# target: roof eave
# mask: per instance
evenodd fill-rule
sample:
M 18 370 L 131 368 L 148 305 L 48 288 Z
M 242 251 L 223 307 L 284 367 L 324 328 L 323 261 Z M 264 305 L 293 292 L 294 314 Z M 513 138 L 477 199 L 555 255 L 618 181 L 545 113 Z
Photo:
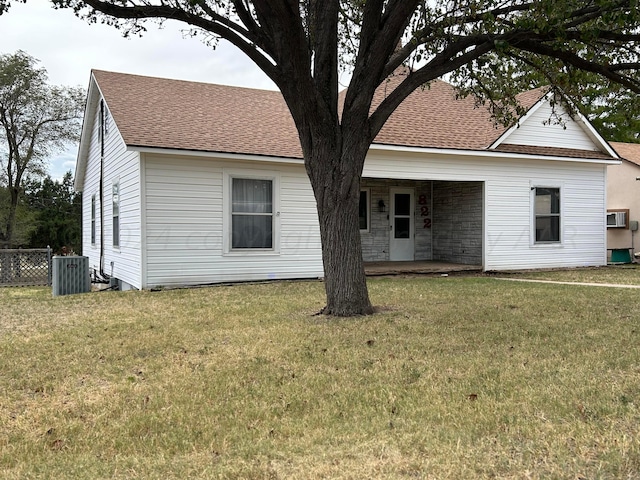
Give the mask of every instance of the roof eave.
M 431 154 L 435 154 L 451 156 L 475 156 L 484 158 L 515 159 L 530 159 L 550 161 L 558 161 L 580 163 L 590 163 L 610 165 L 617 165 L 622 162 L 617 157 L 610 159 L 603 159 L 557 156 L 503 152 L 495 150 L 485 149 L 476 150 L 471 149 L 438 148 L 430 147 L 420 147 L 402 146 L 382 144 L 372 144 L 370 150 L 413 153 Z
M 76 161 L 76 165 L 74 177 L 74 189 L 79 192 L 83 190 L 91 138 L 93 131 L 93 119 L 99 93 L 96 81 L 92 72 L 91 72 L 84 113 L 80 141 Z
M 592 163 L 610 165 L 617 165 L 622 162 L 618 159 L 599 159 L 584 157 L 572 157 L 502 152 L 494 150 L 423 147 L 405 146 L 375 143 L 370 146 L 370 151 L 430 154 L 435 154 L 451 156 L 474 156 L 486 158 L 513 159 L 529 159 L 583 163 Z M 295 157 L 272 156 L 237 152 L 236 153 L 211 151 L 174 149 L 143 146 L 127 145 L 127 150 L 142 153 L 147 153 L 165 155 L 176 155 L 243 160 L 277 163 L 287 163 L 300 164 L 304 162 L 303 158 Z
M 165 155 L 178 155 L 196 157 L 221 158 L 228 159 L 257 161 L 266 162 L 289 163 L 302 164 L 305 160 L 300 157 L 295 157 L 257 154 L 250 153 L 213 151 L 155 147 L 136 145 L 127 145 L 127 151 L 132 151 L 141 153 Z

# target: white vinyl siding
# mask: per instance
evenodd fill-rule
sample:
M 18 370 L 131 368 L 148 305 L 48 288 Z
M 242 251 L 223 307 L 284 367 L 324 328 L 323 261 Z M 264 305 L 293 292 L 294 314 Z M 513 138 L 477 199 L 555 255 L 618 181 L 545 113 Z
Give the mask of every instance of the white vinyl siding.
M 91 196 L 82 194 L 82 218 L 83 246 L 82 251 L 84 256 L 88 256 L 90 268 L 99 269 L 100 259 L 100 252 L 101 234 L 100 221 L 103 207 L 100 203 L 100 192 L 99 188 L 100 168 L 100 153 L 98 119 L 97 108 L 93 110 L 94 114 L 93 121 L 85 120 L 85 128 L 91 129 L 91 134 L 86 162 L 82 192 L 95 192 L 95 236 L 91 235 L 92 207 Z M 98 106 L 98 99 L 94 105 Z M 79 163 L 83 160 L 79 158 Z
M 547 103 L 543 103 L 524 120 L 502 143 L 508 144 L 564 148 L 593 151 L 597 149 L 592 140 L 578 122 L 572 120 L 564 108 L 557 104 L 555 108 L 561 113 L 562 123 L 558 123 L 556 118 L 552 117 L 552 107 Z
M 100 193 L 100 116 L 99 99 L 96 99 L 91 128 L 91 135 L 83 187 L 83 191 L 95 192 L 96 207 L 95 212 L 95 244 L 92 245 L 91 224 L 92 213 L 91 200 L 92 196 L 83 196 L 83 254 L 89 257 L 90 267 L 98 270 L 100 266 L 101 241 L 104 241 L 104 273 L 115 277 L 137 288 L 141 288 L 141 266 L 140 233 L 141 229 L 140 212 L 140 174 L 139 153 L 127 151 L 120 134 L 105 108 L 105 126 L 109 125 L 104 136 L 104 154 L 102 204 Z M 118 180 L 120 197 L 119 208 L 119 247 L 113 248 L 113 221 L 112 186 Z M 105 239 L 100 238 L 101 232 Z
M 605 209 L 605 164 L 589 163 L 523 159 L 516 156 L 509 158 L 475 157 L 471 151 L 468 156 L 460 155 L 453 156 L 436 153 L 398 153 L 386 151 L 376 151 L 374 146 L 365 163 L 363 177 L 375 178 L 484 182 L 483 266 L 485 270 L 499 270 L 604 265 L 606 260 L 604 213 Z M 531 213 L 531 182 L 545 180 L 563 185 L 562 224 L 564 242 L 544 248 L 531 243 L 532 218 Z
M 216 160 L 146 154 L 144 159 L 145 199 L 146 287 L 213 283 L 254 280 L 316 277 L 322 275 L 321 249 L 315 201 L 304 168 L 300 165 Z M 500 270 L 605 264 L 604 189 L 604 164 L 569 162 L 472 156 L 371 151 L 366 161 L 364 175 L 372 179 L 449 181 L 482 183 L 484 220 L 482 231 L 483 267 L 488 270 Z M 251 250 L 237 252 L 225 249 L 225 238 L 229 238 L 230 209 L 225 213 L 225 179 L 239 172 L 250 178 L 279 178 L 279 206 L 276 211 L 279 252 Z M 563 244 L 536 245 L 532 243 L 531 185 L 542 180 L 551 179 L 562 186 Z
M 300 165 L 271 164 L 146 154 L 143 161 L 145 182 L 146 287 L 161 285 L 190 285 L 236 281 L 318 277 L 323 275 L 319 231 L 314 197 L 304 167 Z M 274 180 L 274 250 L 253 249 L 230 250 L 231 205 L 224 198 L 230 199 L 230 180 L 236 176 Z
M 107 136 L 105 159 L 105 169 L 104 188 L 108 190 L 105 195 L 105 235 L 107 236 L 105 246 L 105 273 L 110 274 L 113 270 L 113 276 L 137 288 L 141 288 L 141 229 L 140 164 L 138 152 L 127 152 L 117 129 L 112 125 Z M 119 214 L 118 218 L 119 246 L 114 248 L 107 248 L 113 243 L 112 235 L 113 231 L 111 197 L 109 190 L 116 178 L 119 185 Z

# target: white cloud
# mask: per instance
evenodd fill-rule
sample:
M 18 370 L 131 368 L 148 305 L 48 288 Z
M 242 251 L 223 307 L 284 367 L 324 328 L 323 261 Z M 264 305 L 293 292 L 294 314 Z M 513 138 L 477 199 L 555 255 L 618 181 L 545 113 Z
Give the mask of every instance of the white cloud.
M 58 155 L 53 155 L 49 160 L 49 174 L 53 180 L 61 180 L 66 172 L 70 171 L 74 174 L 76 165 L 77 147 L 73 146 Z
M 98 69 L 187 80 L 257 88 L 275 89 L 274 84 L 243 54 L 230 44 L 222 41 L 215 51 L 196 38 L 183 38 L 179 24 L 168 22 L 162 30 L 155 24 L 149 23 L 147 32 L 142 38 L 134 37 L 126 40 L 116 28 L 100 24 L 90 25 L 74 16 L 71 10 L 54 10 L 46 0 L 31 0 L 25 4 L 13 2 L 9 12 L 0 17 L 0 29 L 1 35 L 0 54 L 9 54 L 21 49 L 41 61 L 39 65 L 48 69 L 50 84 L 87 87 L 91 68 Z M 61 178 L 72 162 L 75 170 L 76 147 L 50 159 L 50 171 L 52 178 Z
M 20 48 L 39 60 L 49 73 L 51 83 L 56 84 L 86 86 L 91 68 L 181 79 L 259 88 L 275 88 L 272 82 L 243 54 L 227 42 L 221 42 L 215 52 L 196 38 L 184 38 L 181 25 L 176 22 L 169 22 L 161 29 L 154 23 L 149 23 L 144 37 L 123 38 L 120 31 L 113 27 L 101 24 L 89 24 L 77 18 L 70 9 L 57 10 L 44 0 L 32 0 L 25 4 L 13 3 L 8 13 L 0 16 L 0 30 L 2 34 L 1 53 L 13 53 Z

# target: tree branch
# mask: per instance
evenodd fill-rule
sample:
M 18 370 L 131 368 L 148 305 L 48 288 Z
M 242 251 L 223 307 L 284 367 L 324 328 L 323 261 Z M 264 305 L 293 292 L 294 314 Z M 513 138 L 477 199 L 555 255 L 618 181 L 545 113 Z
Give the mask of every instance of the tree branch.
M 98 0 L 84 0 L 86 4 L 96 11 L 115 18 L 122 19 L 137 20 L 153 18 L 158 18 L 176 20 L 202 29 L 224 38 L 238 48 L 244 53 L 277 84 L 282 83 L 282 77 L 279 72 L 274 66 L 272 58 L 273 51 L 263 37 L 258 37 L 244 26 L 237 23 L 214 12 L 214 16 L 209 20 L 198 15 L 190 13 L 183 9 L 166 5 L 140 5 L 126 6 L 116 5 L 110 2 Z
M 515 48 L 532 53 L 542 55 L 560 60 L 566 64 L 571 65 L 581 70 L 596 73 L 606 78 L 622 85 L 628 88 L 634 92 L 640 94 L 640 81 L 624 75 L 617 73 L 618 69 L 616 65 L 604 65 L 584 59 L 577 54 L 573 52 L 560 49 L 529 39 L 521 39 L 511 44 Z
M 310 7 L 309 40 L 314 55 L 313 68 L 314 84 L 324 102 L 330 116 L 337 125 L 338 118 L 338 28 L 339 0 L 313 0 L 309 2 Z
M 362 40 L 360 46 L 350 85 L 345 98 L 345 107 L 343 111 L 343 124 L 360 123 L 367 117 L 375 90 L 384 79 L 385 67 L 399 42 L 420 0 L 391 0 L 386 7 L 381 17 L 380 14 L 381 3 L 376 2 L 365 2 L 363 18 L 367 18 L 367 23 L 363 22 L 360 35 Z
M 478 58 L 494 49 L 494 42 L 483 35 L 474 39 L 466 38 L 448 47 L 424 66 L 418 70 L 409 74 L 379 105 L 369 118 L 369 129 L 370 141 L 373 141 L 390 116 L 408 95 L 421 86 Z M 474 46 L 471 50 L 467 48 Z

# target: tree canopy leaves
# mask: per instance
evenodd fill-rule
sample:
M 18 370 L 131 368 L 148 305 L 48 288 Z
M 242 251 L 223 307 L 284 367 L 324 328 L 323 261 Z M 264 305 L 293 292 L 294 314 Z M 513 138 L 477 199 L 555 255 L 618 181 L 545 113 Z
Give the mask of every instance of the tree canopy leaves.
M 80 125 L 79 120 L 82 114 L 84 101 L 84 91 L 79 88 L 48 86 L 46 69 L 37 67 L 37 60 L 21 50 L 13 54 L 0 55 L 0 186 L 5 185 L 10 194 L 10 205 L 6 223 L 0 231 L 0 241 L 10 246 L 13 241 L 13 232 L 15 221 L 15 210 L 25 182 L 31 178 L 38 178 L 45 174 L 45 160 L 53 153 L 62 149 L 70 142 L 79 139 Z
M 60 181 L 53 179 L 48 175 L 41 179 L 32 179 L 25 183 L 23 192 L 19 199 L 16 214 L 13 241 L 14 247 L 27 248 L 42 248 L 49 246 L 57 253 L 61 252 L 62 247 L 67 247 L 67 251 L 81 252 L 82 248 L 81 227 L 81 194 L 74 191 L 72 175 L 69 170 Z M 0 224 L 6 224 L 10 205 L 10 194 L 8 188 L 0 186 Z
M 267 2 L 233 0 L 225 1 L 170 0 L 144 1 L 54 0 L 56 6 L 73 8 L 78 15 L 92 22 L 101 21 L 119 26 L 127 34 L 144 32 L 146 18 L 161 21 L 172 19 L 184 22 L 206 37 L 219 37 L 230 41 L 256 62 L 284 93 L 290 89 L 285 86 L 294 80 L 312 82 L 318 91 L 327 80 L 335 88 L 334 68 L 350 69 L 353 74 L 351 84 L 359 94 L 369 96 L 368 82 L 379 86 L 402 62 L 413 66 L 413 74 L 400 85 L 397 92 L 381 110 L 392 108 L 413 89 L 444 74 L 458 72 L 457 78 L 477 85 L 477 77 L 474 73 L 479 63 L 495 68 L 494 76 L 502 75 L 503 84 L 499 92 L 492 92 L 494 97 L 512 98 L 512 92 L 526 87 L 525 79 L 499 67 L 502 61 L 510 59 L 520 72 L 536 71 L 549 82 L 573 85 L 571 79 L 576 71 L 593 72 L 636 93 L 640 92 L 638 69 L 639 12 L 637 2 L 632 0 L 519 0 L 506 2 L 497 0 L 433 1 L 416 0 L 332 1 L 305 0 L 297 2 L 286 0 Z M 473 93 L 487 95 L 484 89 L 477 87 Z M 381 111 L 380 122 L 388 115 Z
M 82 249 L 81 224 L 81 194 L 74 191 L 73 178 L 70 171 L 65 174 L 61 180 L 54 180 L 49 175 L 40 181 L 31 181 L 25 187 L 25 203 L 35 216 L 33 223 L 34 228 L 30 235 L 29 246 L 36 248 L 41 248 L 45 246 L 50 246 L 54 252 L 60 252 L 64 246 L 70 252 L 80 253 Z

